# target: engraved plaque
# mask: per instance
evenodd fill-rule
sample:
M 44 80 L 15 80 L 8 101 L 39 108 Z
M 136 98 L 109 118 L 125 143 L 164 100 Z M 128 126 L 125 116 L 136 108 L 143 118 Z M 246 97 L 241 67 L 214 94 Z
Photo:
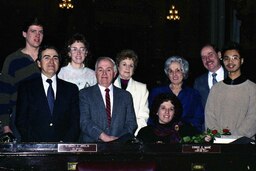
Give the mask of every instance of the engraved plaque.
M 97 152 L 97 144 L 58 144 L 58 152 Z
M 221 146 L 215 145 L 189 145 L 185 144 L 187 145 L 182 145 L 182 153 L 221 153 Z

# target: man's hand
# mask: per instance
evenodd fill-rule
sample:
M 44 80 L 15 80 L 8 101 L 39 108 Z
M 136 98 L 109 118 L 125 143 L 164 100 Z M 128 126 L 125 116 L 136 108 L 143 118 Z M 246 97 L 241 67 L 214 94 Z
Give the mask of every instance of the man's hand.
M 13 142 L 17 139 L 16 138 L 13 134 L 9 126 L 4 126 L 3 128 L 3 132 L 0 136 L 0 143 L 8 143 Z
M 10 133 L 8 132 L 12 133 L 12 132 L 9 126 L 4 126 L 3 129 L 3 133 Z
M 100 139 L 104 142 L 108 142 L 113 141 L 117 139 L 118 139 L 118 137 L 112 136 L 110 136 L 106 134 L 104 132 L 100 134 L 99 139 Z

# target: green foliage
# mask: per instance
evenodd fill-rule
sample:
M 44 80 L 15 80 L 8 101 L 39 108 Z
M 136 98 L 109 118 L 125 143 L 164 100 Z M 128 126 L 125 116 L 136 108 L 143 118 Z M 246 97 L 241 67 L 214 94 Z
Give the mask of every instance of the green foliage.
M 221 135 L 231 135 L 230 131 L 228 129 L 224 129 L 221 131 L 216 130 L 212 130 L 208 128 L 207 129 L 205 133 L 204 131 L 204 133 L 193 136 L 188 136 L 182 137 L 181 142 L 182 143 L 212 143 L 215 139 L 217 137 L 221 138 Z

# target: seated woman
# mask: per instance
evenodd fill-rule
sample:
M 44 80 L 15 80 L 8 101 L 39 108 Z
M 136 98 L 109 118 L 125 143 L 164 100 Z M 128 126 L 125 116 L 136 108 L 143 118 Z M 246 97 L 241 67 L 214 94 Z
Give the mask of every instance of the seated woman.
M 192 125 L 181 122 L 182 106 L 178 98 L 172 93 L 165 93 L 159 95 L 154 99 L 151 110 L 150 111 L 150 118 L 152 119 L 150 125 L 147 126 L 142 128 L 138 133 L 137 138 L 143 142 L 146 143 L 163 143 L 167 144 L 171 143 L 171 144 L 180 142 L 182 137 L 185 136 L 192 136 L 197 134 L 198 132 Z
M 188 77 L 189 68 L 189 64 L 187 60 L 186 61 L 183 57 L 177 56 L 170 56 L 166 61 L 164 67 L 164 71 L 170 82 L 170 84 L 154 88 L 150 91 L 149 98 L 149 106 L 151 109 L 153 99 L 159 94 L 164 93 L 171 93 L 176 95 L 180 101 L 182 105 L 183 111 L 181 116 L 183 121 L 194 126 L 198 131 L 202 132 L 204 128 L 204 110 L 201 101 L 201 97 L 198 91 L 190 87 L 186 86 L 185 81 Z M 152 119 L 149 119 L 148 123 L 150 123 Z

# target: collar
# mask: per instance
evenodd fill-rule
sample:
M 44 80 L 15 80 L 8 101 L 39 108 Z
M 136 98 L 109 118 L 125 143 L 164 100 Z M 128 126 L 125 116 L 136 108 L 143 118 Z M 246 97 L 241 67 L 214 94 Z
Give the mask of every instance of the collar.
M 99 87 L 102 92 L 105 92 L 105 89 L 107 88 L 111 89 L 109 90 L 113 92 L 113 87 L 112 83 L 109 87 L 105 87 L 98 84 Z
M 217 75 L 218 76 L 224 75 L 224 68 L 222 66 L 215 72 Z M 210 75 L 211 77 L 214 72 L 210 72 L 209 70 L 208 75 L 209 76 Z
M 47 79 L 51 79 L 53 82 L 53 84 L 56 84 L 56 78 L 57 80 L 56 73 L 53 77 L 49 78 L 43 74 L 41 72 L 41 75 L 43 82 L 46 82 Z
M 222 81 L 225 82 L 223 83 L 230 85 L 237 85 L 242 83 L 246 81 L 247 79 L 244 75 L 240 75 L 240 76 L 233 80 L 229 77 L 228 77 Z
M 83 63 L 81 68 L 76 68 L 72 66 L 71 62 L 69 62 L 68 65 L 69 67 L 75 70 L 81 70 L 85 68 L 85 65 Z

